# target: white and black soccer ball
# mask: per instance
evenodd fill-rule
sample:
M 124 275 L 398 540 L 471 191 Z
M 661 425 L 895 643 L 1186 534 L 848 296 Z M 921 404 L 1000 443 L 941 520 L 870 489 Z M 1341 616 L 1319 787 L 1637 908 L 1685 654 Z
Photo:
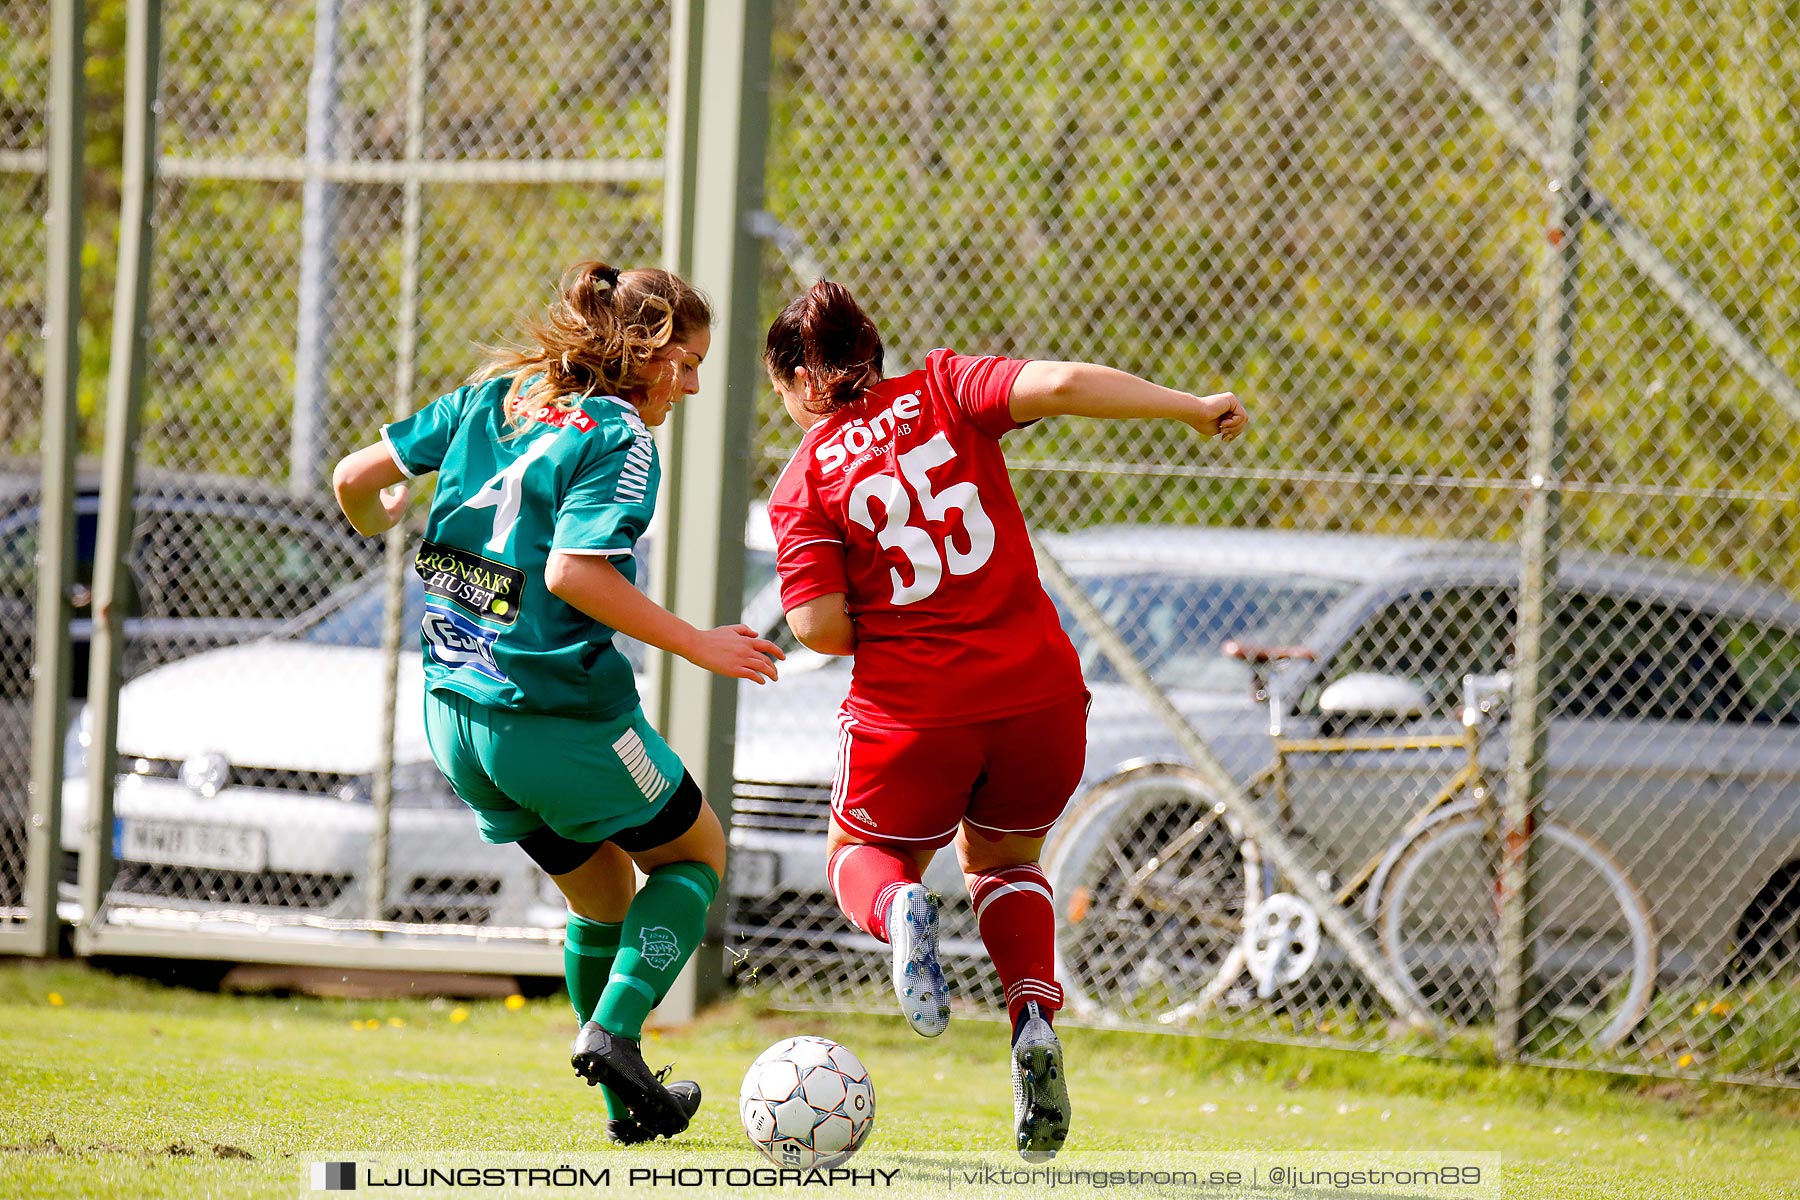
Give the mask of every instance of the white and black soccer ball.
M 873 1127 L 876 1096 L 867 1070 L 854 1053 L 831 1039 L 809 1035 L 785 1039 L 764 1050 L 749 1067 L 740 1090 L 740 1118 L 751 1141 L 777 1166 L 801 1168 L 831 1168 L 847 1160 L 867 1139 Z

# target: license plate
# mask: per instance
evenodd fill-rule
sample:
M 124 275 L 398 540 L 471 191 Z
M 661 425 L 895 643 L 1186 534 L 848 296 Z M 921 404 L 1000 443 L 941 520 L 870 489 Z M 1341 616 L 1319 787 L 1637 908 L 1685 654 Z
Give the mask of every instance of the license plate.
M 728 872 L 730 893 L 739 896 L 767 896 L 773 893 L 779 881 L 779 863 L 777 855 L 773 851 L 733 849 L 730 854 Z
M 234 827 L 134 819 L 119 821 L 114 849 L 117 859 L 157 864 L 245 871 L 262 871 L 268 863 L 264 831 Z

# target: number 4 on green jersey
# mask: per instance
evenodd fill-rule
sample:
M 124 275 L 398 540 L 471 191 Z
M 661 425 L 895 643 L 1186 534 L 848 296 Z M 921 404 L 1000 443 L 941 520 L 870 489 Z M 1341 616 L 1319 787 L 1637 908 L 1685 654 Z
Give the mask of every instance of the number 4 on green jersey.
M 465 501 L 463 507 L 476 509 L 494 508 L 493 532 L 485 544 L 489 551 L 504 552 L 510 534 L 519 516 L 522 490 L 522 477 L 531 465 L 551 449 L 556 434 L 547 434 L 533 441 L 518 459 L 490 479 Z

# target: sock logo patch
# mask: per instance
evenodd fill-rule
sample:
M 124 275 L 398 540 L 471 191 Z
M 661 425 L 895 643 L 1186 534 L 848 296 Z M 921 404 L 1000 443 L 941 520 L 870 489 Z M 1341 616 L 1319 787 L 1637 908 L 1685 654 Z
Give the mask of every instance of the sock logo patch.
M 650 927 L 641 931 L 640 953 L 643 959 L 656 969 L 663 970 L 672 964 L 679 955 L 678 943 L 672 931 L 663 927 Z

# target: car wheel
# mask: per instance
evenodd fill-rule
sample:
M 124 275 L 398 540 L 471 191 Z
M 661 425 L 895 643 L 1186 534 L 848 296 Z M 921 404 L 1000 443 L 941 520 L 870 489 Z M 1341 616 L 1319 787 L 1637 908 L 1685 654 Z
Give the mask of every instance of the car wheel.
M 1117 1023 L 1150 1023 L 1204 990 L 1241 936 L 1247 886 L 1240 833 L 1188 768 L 1160 763 L 1128 771 L 1093 788 L 1071 808 L 1053 834 L 1043 862 L 1058 901 L 1057 941 L 1059 974 L 1071 1008 L 1085 1015 Z

